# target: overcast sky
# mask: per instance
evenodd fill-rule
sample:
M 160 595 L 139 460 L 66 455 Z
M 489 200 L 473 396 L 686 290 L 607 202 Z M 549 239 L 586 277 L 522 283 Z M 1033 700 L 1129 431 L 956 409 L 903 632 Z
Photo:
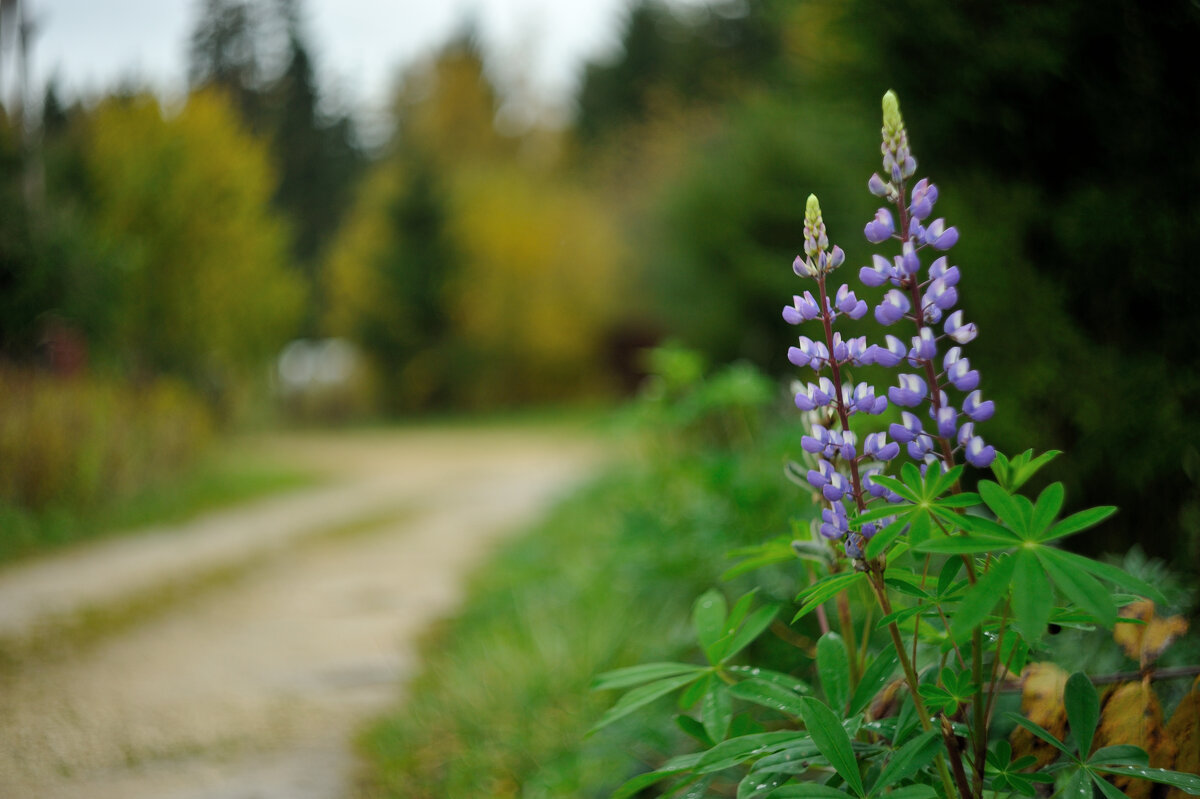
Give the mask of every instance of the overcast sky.
M 505 70 L 504 80 L 523 79 L 547 102 L 562 104 L 574 88 L 581 63 L 615 49 L 619 27 L 629 0 L 302 0 L 310 43 L 321 75 L 346 103 L 361 110 L 381 106 L 399 67 L 413 62 L 447 39 L 468 19 L 476 20 L 486 49 Z M 38 26 L 34 50 L 34 86 L 56 74 L 65 96 L 94 95 L 131 76 L 164 92 L 177 91 L 185 85 L 187 37 L 198 12 L 199 0 L 23 0 Z M 6 62 L 4 79 L 8 84 L 12 74 Z

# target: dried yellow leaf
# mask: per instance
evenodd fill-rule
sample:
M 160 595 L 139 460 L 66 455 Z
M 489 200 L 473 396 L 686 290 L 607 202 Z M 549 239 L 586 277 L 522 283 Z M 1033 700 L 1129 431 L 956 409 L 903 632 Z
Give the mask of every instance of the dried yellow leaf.
M 1028 664 L 1022 672 L 1022 691 L 1021 712 L 1028 719 L 1041 726 L 1060 739 L 1065 736 L 1067 720 L 1063 697 L 1063 693 L 1068 673 L 1054 663 L 1045 662 Z M 1044 766 L 1056 759 L 1059 751 L 1034 736 L 1023 727 L 1017 727 L 1010 737 L 1014 759 L 1027 755 L 1032 755 L 1037 758 L 1037 768 Z
M 1144 682 L 1121 683 L 1106 696 L 1102 705 L 1096 747 L 1124 744 L 1139 746 L 1149 753 L 1151 767 L 1172 768 L 1175 762 L 1177 748 L 1174 739 L 1164 724 L 1161 705 L 1154 691 Z M 1140 779 L 1125 777 L 1114 777 L 1109 780 L 1133 799 L 1151 799 L 1154 783 Z
M 1174 765 L 1174 770 L 1200 775 L 1200 677 L 1193 684 L 1192 689 L 1180 702 L 1166 726 L 1178 749 Z M 1172 788 L 1167 795 L 1167 799 L 1183 799 L 1188 795 L 1178 788 Z
M 1137 660 L 1142 668 L 1149 666 L 1180 636 L 1188 630 L 1187 620 L 1179 615 L 1163 618 L 1157 616 L 1153 602 L 1149 600 L 1141 600 L 1124 607 L 1119 615 L 1124 618 L 1136 619 L 1144 623 L 1124 623 L 1115 625 L 1113 635 L 1114 639 L 1131 658 Z

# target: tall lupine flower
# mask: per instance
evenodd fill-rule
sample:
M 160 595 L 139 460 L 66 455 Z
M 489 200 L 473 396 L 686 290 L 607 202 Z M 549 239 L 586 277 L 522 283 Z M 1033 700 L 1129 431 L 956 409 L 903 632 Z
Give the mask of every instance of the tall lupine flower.
M 792 268 L 798 276 L 816 280 L 816 296 L 810 290 L 793 297 L 793 303 L 783 309 L 783 318 L 790 324 L 820 321 L 822 335 L 816 339 L 801 335 L 787 353 L 791 364 L 814 371 L 813 381 L 799 384 L 795 392 L 795 403 L 808 419 L 809 432 L 801 443 L 811 466 L 806 479 L 826 504 L 821 520 L 815 524 L 815 533 L 828 540 L 841 540 L 848 556 L 861 559 L 864 540 L 874 534 L 878 525 L 867 525 L 859 532 L 850 531 L 846 502 L 851 502 L 859 513 L 873 496 L 891 499 L 884 488 L 873 483 L 872 477 L 883 472 L 883 464 L 900 454 L 900 445 L 882 432 L 871 433 L 861 443 L 850 428 L 850 418 L 857 413 L 877 415 L 887 409 L 888 400 L 863 381 L 855 385 L 845 381 L 849 369 L 875 362 L 875 348 L 867 346 L 865 337 L 845 338 L 832 328 L 840 315 L 860 320 L 869 308 L 846 284 L 833 289 L 827 279 L 846 260 L 842 248 L 830 244 L 816 196 L 810 196 L 807 201 L 804 226 L 804 255 L 796 257 Z M 885 363 L 908 354 L 898 339 L 881 353 Z
M 881 207 L 863 230 L 868 241 L 877 245 L 893 238 L 900 242 L 900 253 L 890 258 L 877 254 L 859 271 L 862 282 L 871 287 L 891 286 L 875 310 L 875 320 L 887 327 L 907 319 L 916 330 L 907 347 L 901 337 L 887 335 L 885 345 L 872 345 L 866 355 L 867 360 L 886 367 L 896 367 L 904 363 L 914 371 L 899 374 L 897 384 L 888 390 L 888 398 L 897 405 L 913 409 L 928 402 L 927 423 L 918 415 L 904 411 L 901 422 L 890 425 L 889 435 L 905 446 L 910 457 L 919 460 L 941 459 L 949 468 L 958 454 L 975 467 L 986 468 L 995 457 L 995 450 L 975 433 L 975 423 L 991 418 L 995 403 L 984 399 L 978 388 L 979 375 L 962 354 L 961 346 L 951 346 L 939 360 L 939 346 L 948 339 L 952 345 L 965 345 L 977 336 L 975 324 L 964 321 L 962 310 L 957 310 L 959 270 L 943 256 L 935 257 L 924 270 L 922 260 L 928 251 L 947 252 L 958 241 L 958 230 L 940 218 L 929 221 L 939 194 L 936 186 L 923 177 L 909 189 L 907 182 L 917 171 L 895 93 L 888 91 L 883 97 L 882 151 L 884 175 L 873 174 L 867 188 L 893 207 Z M 947 388 L 966 394 L 956 409 Z

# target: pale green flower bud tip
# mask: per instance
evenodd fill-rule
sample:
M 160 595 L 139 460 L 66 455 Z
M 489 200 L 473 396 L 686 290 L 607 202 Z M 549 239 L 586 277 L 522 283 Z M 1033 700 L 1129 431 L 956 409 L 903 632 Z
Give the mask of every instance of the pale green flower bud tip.
M 821 212 L 818 200 L 815 194 L 810 194 L 807 200 L 805 217 L 815 224 L 821 219 Z
M 891 89 L 884 94 L 882 102 L 884 129 L 890 131 L 897 131 L 903 127 L 903 123 L 899 107 L 898 98 Z

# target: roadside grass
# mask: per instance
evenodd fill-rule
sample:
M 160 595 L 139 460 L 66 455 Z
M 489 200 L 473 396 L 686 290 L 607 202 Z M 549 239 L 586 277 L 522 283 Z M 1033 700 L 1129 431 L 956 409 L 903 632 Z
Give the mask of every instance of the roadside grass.
M 363 796 L 414 799 L 454 796 L 507 797 L 600 797 L 676 748 L 680 735 L 663 714 L 641 713 L 588 737 L 587 732 L 616 697 L 589 691 L 596 673 L 649 660 L 694 658 L 687 622 L 691 602 L 731 564 L 724 556 L 731 547 L 761 541 L 789 530 L 789 518 L 803 503 L 781 474 L 786 454 L 798 451 L 798 438 L 776 431 L 732 447 L 683 445 L 657 449 L 647 458 L 625 462 L 556 508 L 545 520 L 502 550 L 472 582 L 464 609 L 429 634 L 422 646 L 422 671 L 406 686 L 401 708 L 372 726 L 360 739 L 368 767 L 360 785 Z M 791 578 L 781 571 L 773 576 L 780 598 L 795 592 Z M 748 584 L 737 581 L 721 586 L 731 597 L 742 593 Z
M 55 507 L 33 510 L 0 501 L 0 565 L 86 541 L 132 532 L 153 525 L 176 523 L 198 516 L 207 511 L 314 484 L 320 479 L 313 471 L 254 453 L 244 444 L 235 442 L 216 445 L 194 465 L 181 473 L 158 480 L 128 497 L 108 499 L 90 508 Z

